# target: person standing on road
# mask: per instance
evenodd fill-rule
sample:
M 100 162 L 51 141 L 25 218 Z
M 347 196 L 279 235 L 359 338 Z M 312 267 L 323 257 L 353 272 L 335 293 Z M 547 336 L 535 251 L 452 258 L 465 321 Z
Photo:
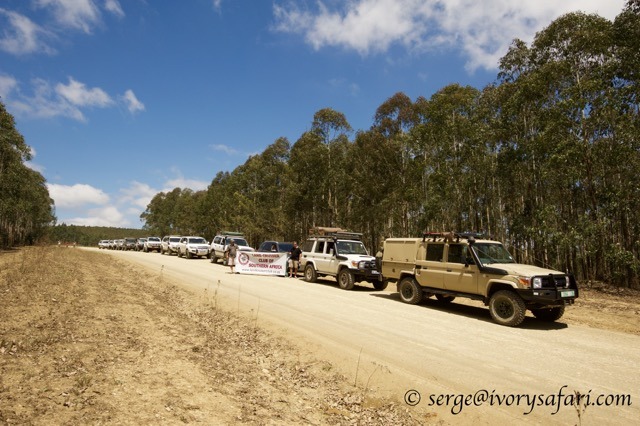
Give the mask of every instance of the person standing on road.
M 236 253 L 237 255 L 237 246 L 234 239 L 230 239 L 229 243 L 225 251 L 225 256 L 227 259 L 227 265 L 230 266 L 231 273 L 233 274 L 235 271 L 234 272 Z
M 297 277 L 297 275 L 299 264 L 300 256 L 302 253 L 301 249 L 298 247 L 297 242 L 293 241 L 293 246 L 289 253 L 290 258 L 289 259 L 289 277 Z

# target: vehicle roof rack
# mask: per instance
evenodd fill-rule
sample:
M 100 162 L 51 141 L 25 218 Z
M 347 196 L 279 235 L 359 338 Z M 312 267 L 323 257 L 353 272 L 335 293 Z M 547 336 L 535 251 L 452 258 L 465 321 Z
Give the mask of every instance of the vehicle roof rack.
M 344 230 L 340 228 L 322 227 L 314 227 L 309 230 L 309 237 L 327 237 L 335 239 L 344 239 L 362 241 L 362 233 L 357 233 Z
M 484 234 L 480 233 L 468 232 L 451 232 L 425 232 L 423 235 L 423 242 L 430 238 L 435 242 L 437 238 L 441 238 L 450 242 L 453 242 L 455 238 L 455 242 L 459 242 L 460 239 L 473 240 L 477 238 L 484 238 Z
M 228 231 L 222 231 L 218 234 L 222 235 L 235 236 L 243 236 L 244 234 L 240 232 Z

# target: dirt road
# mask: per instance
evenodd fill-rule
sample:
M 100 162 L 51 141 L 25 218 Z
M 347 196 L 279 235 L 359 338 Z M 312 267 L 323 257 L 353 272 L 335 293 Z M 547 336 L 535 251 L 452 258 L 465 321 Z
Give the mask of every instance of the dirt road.
M 215 298 L 215 303 L 254 319 L 259 326 L 266 327 L 336 365 L 344 375 L 363 385 L 370 393 L 415 403 L 420 400 L 412 410 L 437 413 L 440 421 L 451 423 L 499 424 L 504 423 L 589 424 L 636 424 L 640 416 L 640 382 L 637 377 L 640 364 L 640 336 L 634 333 L 591 328 L 572 320 L 571 309 L 582 309 L 578 306 L 569 308 L 566 317 L 554 324 L 544 323 L 528 316 L 520 328 L 506 328 L 493 323 L 486 308 L 477 303 L 455 303 L 443 307 L 435 301 L 416 306 L 401 304 L 393 286 L 383 292 L 377 292 L 367 285 L 360 286 L 354 291 L 341 291 L 331 278 L 313 285 L 300 279 L 229 274 L 226 267 L 200 259 L 186 259 L 152 253 L 109 252 L 103 254 L 136 263 L 204 297 Z M 636 323 L 640 320 L 637 309 L 625 316 Z M 577 391 L 589 406 L 576 406 Z

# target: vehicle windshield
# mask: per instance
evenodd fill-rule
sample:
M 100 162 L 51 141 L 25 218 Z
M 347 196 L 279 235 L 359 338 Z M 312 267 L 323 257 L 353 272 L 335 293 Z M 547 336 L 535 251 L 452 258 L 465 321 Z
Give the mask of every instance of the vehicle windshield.
M 477 243 L 472 246 L 482 264 L 503 263 L 516 263 L 515 261 L 506 249 L 500 243 Z
M 180 241 L 180 237 L 170 237 L 169 240 L 171 242 L 178 242 Z
M 207 242 L 203 239 L 205 238 L 197 237 L 195 238 L 189 238 L 188 241 L 189 243 L 196 244 L 207 244 Z
M 287 253 L 291 251 L 293 247 L 293 244 L 291 243 L 279 243 L 278 247 L 278 251 L 282 253 Z
M 154 237 L 150 237 L 146 240 L 149 242 L 153 241 L 155 242 L 159 242 L 160 240 L 160 238 Z
M 242 238 L 232 237 L 234 238 L 228 238 L 226 242 L 227 245 L 230 241 L 232 239 L 235 241 L 236 245 L 241 246 L 249 246 L 246 240 Z
M 362 242 L 358 241 L 337 241 L 337 254 L 349 254 L 366 255 L 368 254 Z

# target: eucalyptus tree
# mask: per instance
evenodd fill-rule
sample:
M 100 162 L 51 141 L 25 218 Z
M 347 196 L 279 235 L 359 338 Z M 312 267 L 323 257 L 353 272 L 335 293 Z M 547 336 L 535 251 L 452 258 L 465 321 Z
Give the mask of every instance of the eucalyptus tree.
M 154 196 L 140 217 L 145 223 L 144 228 L 161 236 L 180 233 L 180 229 L 179 204 L 179 199 L 181 198 L 183 190 L 180 188 L 174 188 L 172 191 L 159 193 Z
M 307 234 L 309 227 L 325 225 L 325 219 L 328 215 L 327 210 L 326 192 L 329 158 L 329 152 L 319 136 L 315 133 L 305 132 L 293 145 L 290 152 L 289 166 L 291 179 L 291 184 L 286 195 L 287 200 L 286 209 L 290 222 L 290 226 L 296 234 L 303 236 Z
M 510 217 L 510 230 L 516 243 L 527 250 L 527 256 L 541 262 L 567 265 L 589 279 L 609 279 L 621 271 L 613 271 L 607 257 L 618 250 L 623 224 L 630 222 L 619 211 L 621 195 L 634 193 L 625 159 L 638 157 L 629 146 L 619 112 L 620 103 L 611 72 L 615 60 L 613 44 L 613 26 L 611 22 L 596 15 L 570 13 L 556 20 L 536 36 L 530 49 L 521 42 L 516 42 L 501 63 L 502 118 L 510 132 L 503 135 L 501 155 L 501 174 L 506 190 L 519 188 L 520 198 L 507 213 Z M 628 259 L 631 251 L 626 248 L 620 257 Z
M 415 147 L 410 133 L 418 121 L 418 113 L 415 105 L 406 94 L 399 92 L 391 96 L 377 108 L 371 130 L 355 141 L 361 157 L 358 161 L 362 162 L 367 154 L 367 150 L 371 150 L 371 161 L 366 162 L 369 168 L 369 173 L 373 175 L 369 186 L 379 192 L 374 195 L 377 205 L 386 209 L 387 217 L 385 221 L 376 220 L 375 222 L 382 225 L 382 229 L 373 229 L 378 233 L 375 237 L 415 235 L 415 227 L 419 213 L 419 203 L 416 187 L 419 183 L 419 166 L 415 160 Z
M 421 122 L 412 133 L 415 144 L 416 157 L 421 167 L 421 185 L 422 217 L 420 222 L 424 229 L 471 231 L 479 222 L 478 217 L 483 214 L 483 206 L 479 204 L 480 198 L 478 191 L 490 188 L 479 188 L 480 182 L 484 183 L 484 175 L 489 171 L 484 168 L 484 159 L 486 155 L 482 138 L 483 133 L 476 115 L 477 104 L 481 93 L 478 90 L 469 86 L 464 87 L 454 84 L 437 91 L 428 101 L 421 101 L 419 107 Z
M 319 137 L 327 151 L 326 160 L 326 167 L 323 181 L 319 183 L 323 189 L 323 197 L 327 207 L 326 212 L 321 219 L 325 225 L 332 226 L 342 222 L 345 215 L 343 208 L 347 207 L 350 190 L 349 183 L 349 170 L 352 165 L 348 158 L 348 152 L 350 144 L 348 136 L 352 129 L 344 114 L 329 108 L 325 108 L 315 112 L 311 132 Z
M 0 102 L 0 247 L 7 247 L 17 244 L 33 243 L 43 236 L 47 227 L 55 222 L 55 216 L 53 212 L 53 202 L 49 195 L 44 177 L 38 172 L 26 167 L 25 162 L 31 159 L 31 152 L 23 137 L 15 127 L 14 117 L 5 109 L 4 104 Z

